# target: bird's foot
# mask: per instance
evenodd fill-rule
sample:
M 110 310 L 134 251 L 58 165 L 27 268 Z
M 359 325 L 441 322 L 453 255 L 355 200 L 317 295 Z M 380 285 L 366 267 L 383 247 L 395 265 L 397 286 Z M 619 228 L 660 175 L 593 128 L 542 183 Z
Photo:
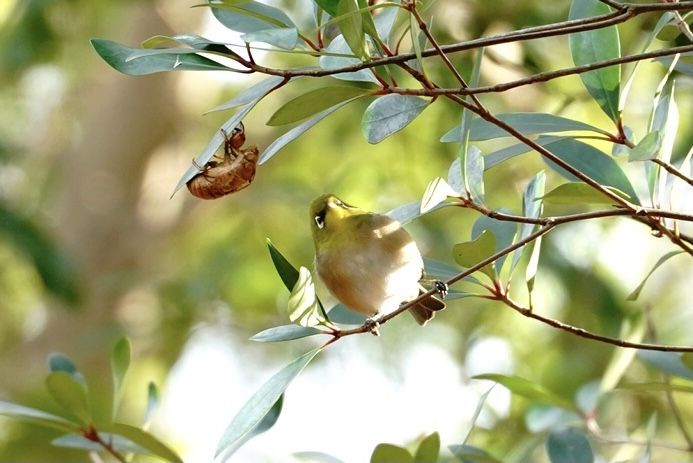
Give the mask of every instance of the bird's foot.
M 434 281 L 433 285 L 435 289 L 441 297 L 443 299 L 445 299 L 448 294 L 449 289 L 447 284 L 444 282 L 440 280 L 435 280 L 437 281 Z
M 373 318 L 369 317 L 365 319 L 364 325 L 366 328 L 372 335 L 376 336 L 380 336 L 379 329 L 380 324 L 379 324 L 378 320 L 374 317 Z

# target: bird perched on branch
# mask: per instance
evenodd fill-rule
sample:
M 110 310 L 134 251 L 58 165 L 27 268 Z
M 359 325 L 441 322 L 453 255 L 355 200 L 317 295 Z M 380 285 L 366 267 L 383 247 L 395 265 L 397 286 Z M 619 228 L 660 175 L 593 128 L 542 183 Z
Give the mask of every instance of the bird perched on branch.
M 311 226 L 316 252 L 315 262 L 317 273 L 331 293 L 348 308 L 370 317 L 391 313 L 403 303 L 414 299 L 425 291 L 419 283 L 423 276 L 423 260 L 416 244 L 410 235 L 399 222 L 385 215 L 365 211 L 345 203 L 332 194 L 325 194 L 314 200 L 310 207 Z M 408 309 L 418 323 L 423 326 L 439 311 L 446 307 L 444 302 L 434 296 L 430 296 Z M 442 282 L 437 282 L 436 286 L 441 294 L 445 295 L 447 288 Z

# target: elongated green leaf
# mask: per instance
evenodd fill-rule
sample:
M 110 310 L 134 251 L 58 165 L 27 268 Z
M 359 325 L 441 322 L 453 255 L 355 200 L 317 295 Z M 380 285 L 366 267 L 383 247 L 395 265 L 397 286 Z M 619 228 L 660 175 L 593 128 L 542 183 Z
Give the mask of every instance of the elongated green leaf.
M 646 135 L 635 147 L 629 150 L 629 156 L 628 158 L 629 162 L 650 160 L 656 158 L 662 143 L 662 137 L 660 132 L 651 132 Z
M 547 452 L 552 463 L 594 463 L 594 456 L 591 447 L 583 432 L 573 428 L 550 432 L 547 441 Z
M 620 349 L 616 348 L 604 371 L 599 387 L 600 393 L 608 392 L 614 389 L 619 382 L 634 359 L 637 352 L 635 349 Z M 619 336 L 620 339 L 635 343 L 641 342 L 645 334 L 645 322 L 644 317 L 640 316 L 633 320 L 627 319 L 623 322 Z
M 287 28 L 296 27 L 292 20 L 280 9 L 255 1 L 238 2 L 225 0 L 210 0 L 209 4 L 216 19 L 227 28 L 237 32 L 248 33 L 274 28 Z
M 225 450 L 226 455 L 231 455 L 234 453 L 250 439 L 260 434 L 265 432 L 275 425 L 281 412 L 283 405 L 284 394 L 282 394 L 269 411 L 255 428 L 243 438 L 235 442 L 235 444 Z
M 649 351 L 639 350 L 637 356 L 640 360 L 656 368 L 665 373 L 687 379 L 693 380 L 693 369 L 687 367 L 683 362 L 680 354 L 672 352 Z
M 418 70 L 428 79 L 422 55 L 422 48 L 424 48 L 426 41 L 426 36 L 420 28 L 414 15 L 410 15 L 410 24 L 409 29 L 412 46 L 416 58 L 415 62 L 414 60 L 410 61 L 410 66 L 411 66 Z
M 496 247 L 496 240 L 493 232 L 484 229 L 474 240 L 456 244 L 453 247 L 453 256 L 456 262 L 463 267 L 470 268 L 494 254 Z M 480 270 L 492 279 L 496 278 L 496 275 L 492 265 L 489 264 Z
M 320 334 L 324 334 L 324 332 L 314 327 L 306 327 L 294 325 L 284 325 L 267 329 L 256 334 L 251 337 L 250 340 L 261 342 L 276 342 L 292 340 Z
M 278 109 L 270 118 L 266 124 L 270 126 L 277 126 L 291 123 L 299 121 L 331 107 L 346 100 L 353 101 L 356 97 L 365 95 L 370 91 L 358 87 L 336 86 L 329 86 L 327 87 L 321 87 L 310 91 L 291 100 Z
M 439 204 L 445 201 L 449 197 L 454 197 L 459 195 L 446 181 L 439 177 L 437 177 L 430 182 L 427 186 L 421 201 L 420 209 L 420 213 L 424 214 L 430 211 Z
M 71 431 L 75 429 L 75 424 L 61 417 L 36 409 L 13 403 L 0 400 L 0 415 L 2 415 L 17 419 L 29 421 L 51 427 L 66 431 Z
M 574 33 L 569 36 L 570 48 L 574 63 L 578 66 L 590 64 L 599 61 L 620 58 L 620 41 L 617 27 L 613 25 L 608 27 Z M 580 78 L 588 91 L 604 112 L 615 122 L 620 118 L 619 108 L 620 88 L 620 64 L 579 74 Z M 598 0 L 573 0 L 569 15 L 570 20 L 574 20 L 606 14 L 612 11 L 606 4 Z
M 119 423 L 115 423 L 108 427 L 111 434 L 122 436 L 138 445 L 152 454 L 158 456 L 167 461 L 175 463 L 182 463 L 183 461 L 175 452 L 148 432 L 130 425 Z
M 323 69 L 333 69 L 356 65 L 362 62 L 359 58 L 351 57 L 323 55 L 319 60 L 319 66 Z M 353 72 L 343 72 L 332 76 L 338 79 L 352 81 L 358 81 L 369 82 L 379 84 L 372 71 L 368 69 L 363 69 Z M 330 54 L 345 55 L 351 55 L 351 51 L 343 36 L 341 34 L 332 40 L 325 51 Z
M 208 111 L 204 114 L 231 109 L 248 104 L 263 96 L 273 89 L 285 79 L 280 76 L 270 76 L 247 88 L 233 97 L 233 98 L 223 103 Z
M 517 230 L 517 226 L 515 222 L 501 221 L 486 216 L 482 216 L 476 220 L 472 228 L 472 238 L 475 239 L 485 230 L 492 232 L 495 238 L 495 248 L 491 254 L 498 252 L 506 248 L 512 244 Z M 494 263 L 495 274 L 499 274 L 507 257 L 507 255 L 500 258 Z M 512 214 L 508 210 L 501 208 L 499 212 L 507 214 Z
M 483 180 L 484 166 L 484 158 L 479 149 L 475 146 L 469 146 L 464 155 L 460 154 L 460 164 L 462 167 L 462 177 L 465 187 L 465 191 L 469 192 L 474 202 L 481 204 L 484 199 L 484 184 Z
M 516 112 L 495 115 L 498 119 L 510 125 L 524 135 L 543 134 L 571 131 L 589 131 L 601 134 L 608 135 L 606 131 L 580 121 L 569 119 L 564 117 L 546 113 Z M 479 141 L 512 136 L 503 129 L 481 118 L 476 118 L 471 122 L 469 135 L 469 139 L 473 141 Z M 441 137 L 440 141 L 444 143 L 457 142 L 462 141 L 460 127 L 458 126 L 453 128 Z
M 333 17 L 337 16 L 337 7 L 339 3 L 339 0 L 314 0 L 315 3 L 331 16 Z
M 372 455 L 369 463 L 414 463 L 414 459 L 410 453 L 406 449 L 392 444 L 383 443 L 377 445 Z
M 569 401 L 549 391 L 540 385 L 518 376 L 510 376 L 499 374 L 481 374 L 473 377 L 473 379 L 484 379 L 494 381 L 502 385 L 514 393 L 531 400 L 557 406 L 568 410 L 575 411 L 577 407 Z
M 225 141 L 222 130 L 229 134 L 235 128 L 257 103 L 261 98 L 257 99 L 246 105 L 224 123 L 220 129 L 212 137 L 206 146 L 179 180 L 174 190 L 172 196 L 176 192 L 191 179 L 199 173 L 199 168 L 194 165 L 203 166 L 210 160 Z
M 96 452 L 104 452 L 103 446 L 78 434 L 68 434 L 59 437 L 51 441 L 51 445 L 59 447 L 64 447 L 77 449 Z M 103 442 L 108 442 L 115 451 L 123 453 L 129 453 L 149 455 L 150 452 L 131 441 L 121 436 L 103 432 L 98 434 Z
M 530 303 L 531 301 L 531 295 L 533 291 L 534 287 L 535 280 L 538 269 L 538 265 L 541 249 L 542 240 L 542 236 L 539 236 L 535 241 L 532 249 L 532 253 L 529 260 L 525 273 L 525 279 L 528 292 L 530 296 Z
M 46 378 L 46 386 L 49 392 L 56 402 L 62 406 L 67 411 L 78 419 L 81 424 L 88 424 L 91 420 L 91 415 L 88 403 L 87 391 L 83 384 L 82 384 L 69 373 L 62 371 L 57 371 L 49 374 Z
M 297 47 L 299 35 L 298 36 L 298 30 L 294 27 L 289 28 L 276 28 L 256 31 L 244 34 L 240 37 L 243 41 L 248 43 L 255 42 L 263 42 L 287 50 L 292 50 Z
M 479 448 L 468 445 L 450 445 L 448 448 L 457 459 L 464 463 L 501 463 L 501 461 L 495 458 L 484 450 Z
M 342 107 L 348 104 L 359 97 L 356 97 L 337 104 L 323 111 L 288 131 L 269 145 L 262 154 L 258 162 L 261 165 L 268 161 L 272 157 L 285 146 L 303 134 L 323 119 Z
M 647 382 L 645 383 L 622 383 L 615 389 L 639 391 L 667 391 L 688 393 L 693 394 L 693 386 L 689 386 L 677 384 L 654 382 Z
M 485 171 L 507 160 L 519 155 L 532 151 L 533 149 L 523 143 L 513 145 L 509 146 L 488 154 L 484 156 L 485 160 Z M 539 137 L 534 142 L 541 146 L 547 146 L 558 141 L 557 137 L 546 136 L 548 137 Z
M 318 353 L 323 348 L 317 348 L 312 350 L 295 360 L 271 377 L 266 383 L 261 386 L 245 404 L 231 422 L 225 431 L 218 445 L 216 452 L 217 456 L 228 449 L 236 451 L 235 445 L 253 431 L 262 421 L 272 408 L 291 382 L 307 365 Z M 226 457 L 230 457 L 230 453 L 226 453 Z
M 141 49 L 132 48 L 104 39 L 91 39 L 91 43 L 96 52 L 113 68 L 127 75 L 143 75 L 160 72 L 171 71 L 194 70 L 200 71 L 207 70 L 228 70 L 229 68 L 203 56 L 198 55 L 191 51 L 182 50 L 178 52 L 162 51 L 146 56 L 130 59 L 137 53 L 142 53 Z
M 147 387 L 147 404 L 143 420 L 143 427 L 148 427 L 152 420 L 153 416 L 159 405 L 160 401 L 160 394 L 158 388 L 154 382 L 150 381 Z
M 286 288 L 290 291 L 292 290 L 299 278 L 299 272 L 281 253 L 269 239 L 266 240 L 271 259 L 276 269 Z
M 544 194 L 546 173 L 542 170 L 533 177 L 528 184 L 523 194 L 523 217 L 538 218 L 541 214 L 543 206 L 541 199 Z M 531 234 L 536 225 L 524 223 L 520 225 L 520 230 L 517 241 L 521 241 Z M 510 269 L 511 276 L 524 251 L 524 246 L 514 251 Z
M 388 211 L 386 215 L 404 225 L 418 218 L 423 215 L 420 210 L 421 203 L 418 201 L 402 205 L 390 211 Z M 450 202 L 442 202 L 425 212 L 427 214 L 445 207 L 454 206 L 454 203 Z
M 299 270 L 299 276 L 297 281 L 292 290 L 288 300 L 288 306 L 289 318 L 292 322 L 304 327 L 313 327 L 319 325 L 324 324 L 325 320 L 321 312 L 319 303 L 315 293 L 315 289 L 310 270 L 305 267 L 301 266 Z
M 130 364 L 131 352 L 131 347 L 130 342 L 127 337 L 121 337 L 114 345 L 111 354 L 111 368 L 113 384 L 113 411 L 114 417 L 117 410 L 121 394 L 121 386 Z
M 683 251 L 671 251 L 660 258 L 638 286 L 630 293 L 626 300 L 636 301 L 639 296 L 647 281 L 657 268 L 659 267 L 668 260 L 676 255 L 683 253 Z
M 414 459 L 415 463 L 434 463 L 438 461 L 440 450 L 440 437 L 438 433 L 434 432 L 422 440 L 416 452 Z
M 483 394 L 479 398 L 474 413 L 470 422 L 470 426 L 468 431 L 463 441 L 463 445 L 467 443 L 476 425 L 476 423 L 483 409 L 485 403 L 489 395 L 496 385 L 494 384 Z
M 372 102 L 364 113 L 362 121 L 362 132 L 369 143 L 374 144 L 378 143 L 394 133 L 402 129 L 412 121 L 429 105 L 429 101 L 418 97 L 406 95 L 390 94 L 381 97 Z
M 367 55 L 365 47 L 365 35 L 363 25 L 363 18 L 359 11 L 359 7 L 356 0 L 339 0 L 337 8 L 337 16 L 341 18 L 337 23 L 343 37 L 354 55 L 360 58 L 365 59 Z
M 547 204 L 561 204 L 572 205 L 595 204 L 603 204 L 610 205 L 615 204 L 613 200 L 599 191 L 584 183 L 575 182 L 571 182 L 560 185 L 545 195 L 541 199 Z M 610 191 L 627 200 L 631 199 L 624 193 L 614 188 L 605 187 Z

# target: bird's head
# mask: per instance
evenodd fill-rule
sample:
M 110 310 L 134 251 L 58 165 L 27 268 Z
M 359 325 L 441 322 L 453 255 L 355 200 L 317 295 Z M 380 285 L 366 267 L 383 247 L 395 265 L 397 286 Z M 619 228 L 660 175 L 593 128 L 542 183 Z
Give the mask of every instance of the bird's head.
M 336 196 L 332 194 L 325 194 L 312 201 L 310 208 L 310 212 L 311 228 L 314 240 L 318 243 L 327 240 L 329 236 L 339 229 L 344 218 L 355 215 L 363 214 L 363 210 L 345 203 Z

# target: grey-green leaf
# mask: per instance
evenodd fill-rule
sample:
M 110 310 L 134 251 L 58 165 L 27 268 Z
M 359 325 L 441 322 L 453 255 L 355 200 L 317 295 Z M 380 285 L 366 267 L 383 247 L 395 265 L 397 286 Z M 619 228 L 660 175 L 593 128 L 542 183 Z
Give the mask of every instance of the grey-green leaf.
M 36 409 L 13 403 L 0 400 L 0 415 L 6 416 L 17 419 L 24 420 L 67 431 L 75 430 L 75 424 L 61 417 Z
M 376 446 L 370 460 L 370 463 L 414 463 L 414 459 L 410 453 L 404 448 L 392 444 L 382 443 Z
M 218 21 L 231 30 L 244 33 L 249 33 L 274 28 L 287 28 L 296 27 L 292 20 L 280 9 L 256 1 L 236 2 L 230 2 L 226 5 L 224 0 L 220 0 L 214 1 L 210 0 L 209 4 L 212 8 L 212 12 Z
M 571 182 L 560 185 L 545 195 L 541 199 L 547 204 L 561 204 L 570 205 L 595 204 L 614 205 L 614 200 L 599 191 L 584 183 L 576 182 Z M 612 187 L 605 187 L 606 189 L 627 200 L 631 199 L 624 193 Z
M 440 437 L 438 433 L 434 432 L 421 441 L 414 457 L 415 463 L 434 463 L 438 461 L 440 449 Z
M 133 48 L 104 39 L 91 39 L 91 43 L 96 52 L 113 68 L 127 75 L 143 75 L 160 72 L 190 70 L 228 70 L 229 68 L 203 56 L 198 55 L 191 51 L 169 52 L 159 52 L 154 54 L 142 56 L 132 59 L 135 54 L 141 52 L 141 49 Z
M 681 358 L 681 354 L 671 352 L 649 351 L 639 350 L 637 356 L 640 360 L 656 368 L 665 373 L 690 380 L 693 380 L 693 370 L 685 365 Z
M 363 25 L 363 19 L 359 11 L 359 7 L 356 0 L 340 0 L 337 9 L 337 17 L 340 18 L 337 24 L 346 42 L 353 53 L 357 57 L 365 59 L 367 56 L 365 46 L 365 35 Z
M 68 434 L 59 437 L 51 441 L 51 445 L 59 447 L 64 447 L 97 452 L 101 452 L 105 450 L 102 445 L 98 443 L 88 439 L 81 435 L 77 434 Z M 109 433 L 102 432 L 98 434 L 102 441 L 110 443 L 111 447 L 118 452 L 140 454 L 148 455 L 150 452 L 131 441 L 123 437 Z
M 306 327 L 294 325 L 293 324 L 274 327 L 262 331 L 252 336 L 250 340 L 261 342 L 276 342 L 292 340 L 320 334 L 326 334 L 322 331 L 313 327 Z
M 429 105 L 429 101 L 415 96 L 394 94 L 390 94 L 381 97 L 372 102 L 364 113 L 362 121 L 362 132 L 369 143 L 374 144 L 378 143 L 394 133 L 402 129 L 412 121 Z
M 359 58 L 348 56 L 337 56 L 323 55 L 319 60 L 319 66 L 323 69 L 333 69 L 356 65 L 362 63 Z M 378 80 L 374 77 L 373 72 L 369 69 L 361 69 L 361 70 L 350 72 L 343 72 L 332 76 L 338 79 L 352 81 L 357 81 L 370 82 L 378 84 Z M 332 40 L 325 51 L 331 54 L 351 55 L 351 51 L 342 34 L 340 34 Z
M 479 448 L 468 445 L 451 445 L 447 448 L 453 453 L 453 455 L 464 463 L 501 463 L 501 461 L 495 458 L 484 450 Z
M 521 112 L 515 113 L 505 113 L 496 115 L 497 118 L 506 123 L 525 135 L 554 133 L 570 131 L 590 131 L 608 136 L 608 132 L 583 122 L 547 113 Z M 479 141 L 505 137 L 510 137 L 511 135 L 496 125 L 481 118 L 475 118 L 470 124 L 469 139 L 473 141 Z M 462 133 L 459 126 L 455 126 L 439 140 L 444 143 L 461 142 Z
M 594 456 L 591 447 L 583 432 L 573 428 L 550 432 L 547 441 L 546 447 L 551 463 L 594 463 Z
M 320 311 L 320 305 L 316 297 L 315 288 L 310 271 L 305 267 L 301 266 L 299 270 L 299 276 L 290 294 L 287 305 L 288 305 L 289 319 L 293 322 L 305 327 L 313 327 L 321 324 L 325 321 Z
M 570 48 L 574 63 L 578 66 L 590 64 L 596 62 L 620 57 L 620 41 L 617 26 L 613 25 L 607 27 L 574 33 L 569 36 Z M 588 91 L 604 112 L 615 122 L 620 119 L 619 107 L 620 89 L 620 64 L 579 74 L 580 78 Z M 569 15 L 570 20 L 581 19 L 606 14 L 612 11 L 606 4 L 598 0 L 573 0 Z
M 111 434 L 122 436 L 144 449 L 148 452 L 172 463 L 183 463 L 183 460 L 170 448 L 148 432 L 130 425 L 118 423 L 115 423 L 108 427 Z
M 517 226 L 514 222 L 496 220 L 486 216 L 482 216 L 476 220 L 472 228 L 472 238 L 475 239 L 485 230 L 491 231 L 495 238 L 495 248 L 491 254 L 498 252 L 510 246 L 513 242 L 517 230 Z M 494 266 L 496 273 L 499 274 L 507 256 L 507 255 L 495 261 Z M 501 208 L 499 212 L 510 214 L 510 211 Z
M 70 374 L 63 371 L 57 371 L 49 374 L 46 378 L 46 386 L 49 392 L 56 402 L 62 406 L 67 411 L 78 419 L 81 424 L 88 424 L 91 420 L 91 415 L 88 403 L 87 391 L 83 384 L 81 383 Z
M 540 385 L 518 376 L 511 376 L 499 374 L 482 374 L 473 377 L 473 379 L 484 379 L 494 381 L 506 387 L 512 392 L 528 399 L 557 406 L 568 410 L 575 411 L 576 407 L 569 401 L 549 391 Z
M 207 112 L 208 113 L 236 108 L 250 103 L 257 99 L 262 97 L 282 82 L 284 78 L 280 76 L 270 76 L 247 88 L 233 97 L 233 98 L 223 103 L 208 111 Z
M 542 209 L 542 202 L 540 199 L 544 194 L 546 174 L 543 170 L 536 174 L 528 184 L 523 194 L 523 216 L 533 218 L 537 218 L 541 215 Z M 531 234 L 535 227 L 535 224 L 520 224 L 520 230 L 517 241 L 521 241 Z M 514 251 L 512 260 L 510 272 L 513 272 L 523 253 L 525 248 L 524 246 Z
M 159 405 L 160 401 L 160 394 L 158 388 L 154 382 L 150 381 L 147 387 L 147 404 L 143 420 L 143 425 L 144 427 L 148 426 L 155 412 Z
M 298 45 L 298 31 L 294 26 L 289 28 L 274 28 L 256 31 L 247 33 L 241 36 L 242 40 L 247 43 L 256 42 L 263 42 L 287 50 L 293 50 Z
M 459 195 L 444 179 L 437 177 L 428 184 L 422 198 L 420 208 L 420 213 L 424 214 L 430 211 L 439 204 L 445 201 L 449 197 L 454 197 Z
M 84 376 L 79 372 L 77 368 L 73 362 L 70 358 L 61 353 L 52 353 L 48 358 L 48 363 L 50 371 L 54 372 L 59 371 L 63 371 L 68 373 L 84 385 L 87 385 Z
M 648 133 L 634 148 L 629 150 L 628 162 L 651 160 L 656 158 L 662 143 L 662 134 L 658 131 Z
M 368 93 L 368 89 L 356 87 L 342 86 L 327 86 L 315 89 L 301 95 L 289 101 L 279 108 L 270 118 L 266 124 L 270 126 L 278 126 L 293 123 L 301 120 L 323 111 L 346 100 L 352 101 L 357 97 L 362 96 Z
M 274 375 L 255 392 L 233 419 L 225 431 L 217 447 L 216 456 L 227 450 L 235 451 L 237 443 L 248 436 L 262 421 L 279 399 L 290 383 L 322 349 L 321 347 L 312 350 L 290 363 Z
M 655 270 L 668 260 L 676 255 L 683 253 L 683 251 L 671 251 L 660 258 L 638 286 L 630 293 L 626 300 L 632 301 L 637 300 L 649 277 L 653 274 Z
M 121 337 L 114 345 L 111 354 L 111 368 L 113 384 L 113 413 L 115 414 L 119 402 L 122 384 L 130 364 L 131 352 L 131 347 L 130 342 L 127 337 Z

